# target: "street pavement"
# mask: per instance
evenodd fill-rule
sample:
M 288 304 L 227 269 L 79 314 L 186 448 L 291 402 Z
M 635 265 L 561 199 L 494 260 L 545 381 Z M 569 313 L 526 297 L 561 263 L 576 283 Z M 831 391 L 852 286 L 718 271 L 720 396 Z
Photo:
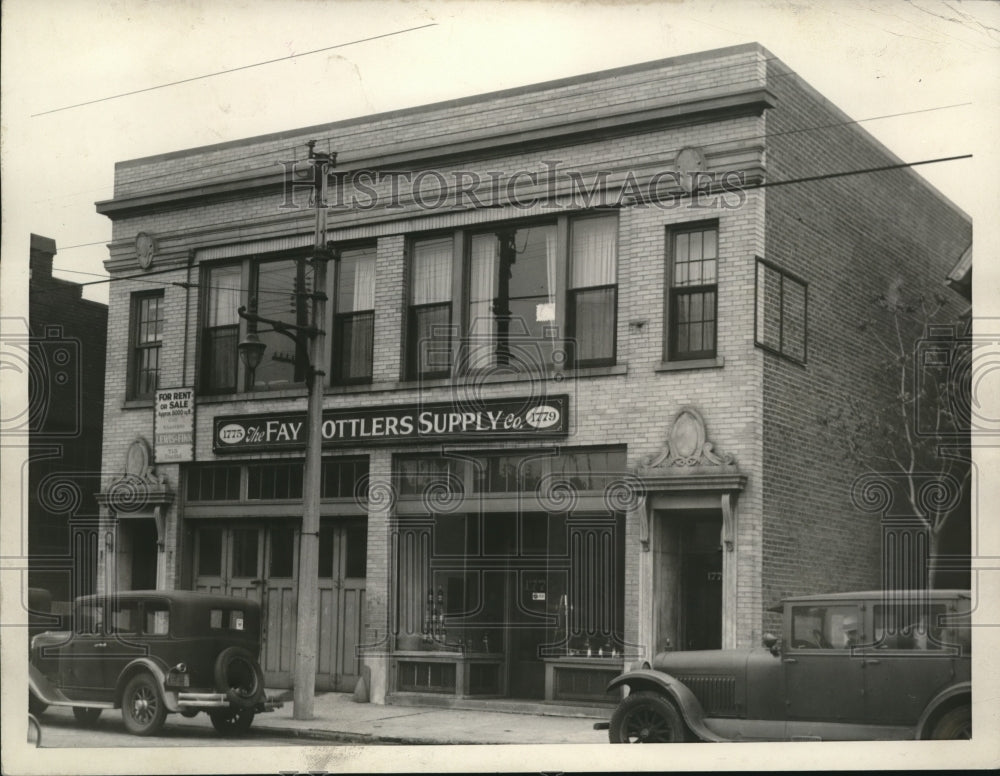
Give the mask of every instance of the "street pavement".
M 345 744 L 562 744 L 576 743 L 607 744 L 607 730 L 593 730 L 593 723 L 610 718 L 610 709 L 574 709 L 532 704 L 529 712 L 516 704 L 510 704 L 511 712 L 359 703 L 348 693 L 322 693 L 315 696 L 313 720 L 293 719 L 293 703 L 287 699 L 282 709 L 256 716 L 249 735 L 232 741 L 239 744 L 262 743 L 258 739 L 300 740 L 302 744 L 321 741 Z M 178 714 L 169 714 L 161 736 L 140 739 L 125 733 L 119 710 L 108 710 L 98 721 L 96 729 L 108 733 L 119 730 L 122 737 L 135 738 L 145 746 L 169 745 L 180 737 L 193 737 L 208 744 L 222 745 L 225 740 L 216 737 L 206 714 L 187 719 Z M 51 707 L 39 718 L 43 728 L 43 745 L 61 745 L 47 739 L 46 730 L 50 725 L 61 728 L 75 725 L 70 710 Z

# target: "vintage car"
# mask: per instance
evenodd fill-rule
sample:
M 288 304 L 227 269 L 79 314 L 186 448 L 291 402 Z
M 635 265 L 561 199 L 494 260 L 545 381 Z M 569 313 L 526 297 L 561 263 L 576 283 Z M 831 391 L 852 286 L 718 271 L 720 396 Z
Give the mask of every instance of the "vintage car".
M 71 706 L 77 721 L 88 725 L 96 721 L 104 709 L 120 708 L 126 730 L 139 736 L 153 735 L 161 728 L 169 711 L 191 716 L 205 710 L 218 733 L 235 736 L 248 730 L 256 714 L 280 707 L 281 703 L 265 697 L 263 676 L 258 660 L 261 643 L 260 605 L 252 600 L 185 591 L 129 591 L 110 596 L 86 596 L 74 600 L 70 630 L 42 632 L 31 639 L 29 673 L 29 710 L 37 714 L 49 706 Z
M 846 593 L 795 597 L 772 610 L 783 612 L 783 639 L 765 633 L 763 648 L 662 652 L 636 670 L 624 673 L 610 682 L 609 691 L 627 687 L 629 692 L 619 703 L 607 725 L 612 744 L 695 741 L 971 739 L 970 622 L 970 592 L 941 590 Z

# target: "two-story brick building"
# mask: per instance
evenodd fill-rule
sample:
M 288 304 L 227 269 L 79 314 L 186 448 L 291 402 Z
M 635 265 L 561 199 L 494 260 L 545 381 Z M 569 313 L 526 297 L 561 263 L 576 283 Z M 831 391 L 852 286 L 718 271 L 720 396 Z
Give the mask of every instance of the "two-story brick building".
M 600 699 L 607 675 L 655 649 L 742 646 L 758 642 L 781 595 L 879 585 L 881 526 L 851 504 L 852 469 L 819 429 L 820 411 L 848 395 L 884 399 L 875 352 L 854 329 L 873 294 L 895 282 L 936 288 L 972 239 L 969 218 L 761 46 L 747 44 L 448 102 L 118 163 L 114 198 L 97 205 L 113 222 L 102 504 L 109 534 L 103 556 L 104 589 L 132 587 L 137 569 L 155 568 L 157 585 L 259 596 L 266 606 L 264 667 L 269 683 L 288 685 L 292 668 L 306 394 L 293 341 L 262 329 L 265 361 L 251 373 L 236 354 L 248 328 L 236 309 L 256 299 L 261 316 L 299 322 L 296 291 L 311 290 L 315 217 L 299 180 L 307 140 L 339 154 L 325 235 L 341 253 L 327 280 L 329 360 L 324 392 L 318 687 L 348 690 L 366 673 L 372 698 Z M 151 401 L 156 388 L 178 390 L 180 431 L 159 441 L 182 444 L 154 461 L 155 436 L 172 411 Z

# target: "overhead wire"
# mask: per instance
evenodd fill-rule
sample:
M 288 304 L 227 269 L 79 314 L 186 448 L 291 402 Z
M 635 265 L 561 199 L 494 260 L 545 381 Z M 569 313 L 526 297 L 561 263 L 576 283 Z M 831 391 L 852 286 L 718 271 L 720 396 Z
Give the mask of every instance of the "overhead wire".
M 796 128 L 741 137 L 706 144 L 700 147 L 707 150 L 716 146 L 723 146 L 735 143 L 756 141 L 782 136 L 862 124 L 873 121 L 970 106 L 971 102 L 953 104 L 893 113 L 859 119 L 854 119 L 813 126 Z M 107 240 L 64 246 L 58 250 L 65 250 L 102 244 L 107 244 Z M 197 181 L 200 185 L 231 178 L 233 173 L 227 175 Z M 261 167 L 242 172 L 250 172 L 263 171 L 271 167 Z M 152 190 L 144 194 L 155 194 L 157 190 Z M 226 164 L 231 164 L 233 160 L 228 160 Z M 348 169 L 340 172 L 352 172 Z M 222 224 L 209 224 L 213 226 Z M 269 151 L 265 154 L 274 153 Z M 264 154 L 253 155 L 259 156 Z
M 133 95 L 152 91 L 191 82 L 298 58 L 397 35 L 437 26 L 436 21 L 423 25 L 373 36 L 296 54 L 290 55 L 201 75 L 96 99 L 44 111 L 30 116 L 37 117 Z
M 938 163 L 949 162 L 972 158 L 973 154 L 963 154 L 945 157 L 886 165 L 856 170 L 833 172 L 799 178 L 773 181 L 762 181 L 732 190 L 750 190 L 802 183 L 809 183 L 864 174 L 873 174 Z M 80 287 L 127 280 L 139 280 L 147 283 L 150 276 L 170 272 L 177 272 L 176 268 L 149 271 L 139 274 L 115 277 L 106 277 L 102 279 L 80 283 Z M 238 221 L 231 220 L 211 225 L 204 225 L 198 228 L 207 228 L 211 226 L 251 222 L 256 219 L 251 218 Z M 202 287 L 197 284 L 166 282 L 159 285 L 178 285 L 192 287 Z

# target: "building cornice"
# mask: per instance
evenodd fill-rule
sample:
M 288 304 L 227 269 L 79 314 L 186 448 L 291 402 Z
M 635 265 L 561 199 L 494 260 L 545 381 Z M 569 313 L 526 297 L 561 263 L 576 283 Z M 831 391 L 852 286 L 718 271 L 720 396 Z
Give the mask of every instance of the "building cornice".
M 682 102 L 675 102 L 614 113 L 596 111 L 584 118 L 570 122 L 557 118 L 548 124 L 536 124 L 520 131 L 485 132 L 474 137 L 452 142 L 415 144 L 365 156 L 351 157 L 349 150 L 341 153 L 338 172 L 349 174 L 354 170 L 421 169 L 435 164 L 465 162 L 494 157 L 500 152 L 508 154 L 539 150 L 584 140 L 588 142 L 622 136 L 645 130 L 660 129 L 760 114 L 777 103 L 775 97 L 763 87 Z M 125 195 L 96 203 L 97 211 L 113 220 L 281 192 L 286 184 L 282 169 L 270 173 L 240 176 L 149 192 Z

